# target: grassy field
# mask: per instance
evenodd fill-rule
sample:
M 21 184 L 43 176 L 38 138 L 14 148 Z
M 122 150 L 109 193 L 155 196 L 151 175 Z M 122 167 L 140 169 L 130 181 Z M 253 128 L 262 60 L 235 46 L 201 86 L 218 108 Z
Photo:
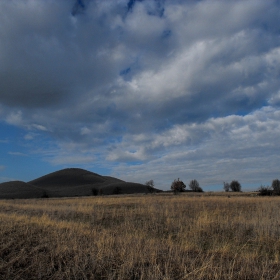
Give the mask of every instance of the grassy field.
M 174 195 L 170 194 L 158 194 L 156 195 L 122 196 L 111 196 L 59 199 L 0 200 L 0 279 L 203 279 L 280 279 L 280 197 L 235 196 L 208 194 L 193 195 L 189 194 Z

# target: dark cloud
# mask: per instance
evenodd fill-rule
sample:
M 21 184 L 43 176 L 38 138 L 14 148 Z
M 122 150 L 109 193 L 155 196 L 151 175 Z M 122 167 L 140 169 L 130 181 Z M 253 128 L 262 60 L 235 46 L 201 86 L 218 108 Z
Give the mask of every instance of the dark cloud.
M 258 152 L 257 143 L 250 146 L 243 144 L 243 134 L 234 132 L 236 127 L 245 132 L 248 126 L 252 137 L 259 139 L 259 144 L 268 147 L 269 143 L 263 136 L 259 138 L 259 131 L 270 125 L 270 118 L 276 122 L 279 113 L 280 33 L 279 4 L 274 1 L 158 1 L 125 1 L 27 1 L 23 4 L 17 0 L 12 2 L 4 1 L 0 3 L 0 116 L 2 121 L 25 129 L 29 140 L 39 139 L 41 134 L 46 135 L 53 141 L 51 147 L 56 146 L 55 152 L 46 159 L 53 163 L 69 162 L 98 159 L 115 168 L 113 162 L 143 162 L 149 166 L 153 163 L 155 167 L 165 166 L 167 175 L 175 172 L 169 165 L 169 159 L 182 172 L 188 161 L 187 168 L 194 169 L 201 160 L 210 163 L 212 159 L 220 163 L 235 154 L 236 142 L 240 146 L 239 155 L 247 158 L 247 163 L 252 164 L 253 153 L 263 160 L 264 154 Z M 273 144 L 266 150 L 262 150 L 267 157 L 279 148 L 274 140 L 280 135 L 269 130 Z M 218 123 L 223 123 L 226 132 L 221 132 Z M 128 167 L 128 171 L 133 173 L 136 167 Z M 226 137 L 227 146 L 219 137 Z M 263 126 L 253 128 L 260 121 Z M 180 159 L 180 154 L 186 155 L 185 159 Z M 250 137 L 246 134 L 246 144 Z M 227 166 L 238 166 L 231 163 Z M 213 151 L 220 151 L 217 155 Z M 69 157 L 67 151 L 73 156 Z
M 74 16 L 76 16 L 78 14 L 83 14 L 86 8 L 86 6 L 85 1 L 81 0 L 76 0 L 72 8 L 71 14 Z
M 127 4 L 127 8 L 129 11 L 133 9 L 133 7 L 135 4 L 135 2 L 137 2 L 137 0 L 133 0 L 129 0 Z M 138 0 L 138 1 L 141 2 L 143 1 L 141 0 L 140 1 Z

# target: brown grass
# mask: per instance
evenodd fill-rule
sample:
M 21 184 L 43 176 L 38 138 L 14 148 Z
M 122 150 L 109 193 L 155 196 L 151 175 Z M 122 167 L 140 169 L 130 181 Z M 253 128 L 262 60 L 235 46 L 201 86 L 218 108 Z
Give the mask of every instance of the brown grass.
M 195 196 L 187 194 L 175 195 L 158 194 L 159 195 L 111 196 L 64 199 L 0 200 L 0 279 L 204 279 L 280 279 L 280 221 L 279 217 L 280 197 L 264 197 L 236 196 L 200 194 Z

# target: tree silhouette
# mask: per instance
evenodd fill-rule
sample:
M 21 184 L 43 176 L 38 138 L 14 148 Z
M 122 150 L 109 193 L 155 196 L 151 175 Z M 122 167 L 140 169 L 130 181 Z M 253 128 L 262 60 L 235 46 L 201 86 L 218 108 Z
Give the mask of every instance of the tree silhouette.
M 189 184 L 189 187 L 192 191 L 197 192 L 203 192 L 203 191 L 198 182 L 195 178 L 194 180 L 191 180 Z
M 230 187 L 231 191 L 236 192 L 240 192 L 241 190 L 241 185 L 237 180 L 233 180 L 230 184 Z
M 175 193 L 182 192 L 185 190 L 186 186 L 183 182 L 184 181 L 182 181 L 178 178 L 177 180 L 175 179 L 172 184 L 171 186 L 171 190 Z
M 273 190 L 273 193 L 277 195 L 280 195 L 280 181 L 278 179 L 274 179 L 271 186 Z

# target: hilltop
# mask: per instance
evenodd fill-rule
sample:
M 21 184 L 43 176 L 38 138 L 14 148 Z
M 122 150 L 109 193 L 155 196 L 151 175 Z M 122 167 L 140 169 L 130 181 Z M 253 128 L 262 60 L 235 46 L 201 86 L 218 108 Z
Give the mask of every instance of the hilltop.
M 18 181 L 5 182 L 0 184 L 0 198 L 30 198 L 53 197 L 62 197 L 85 196 L 101 194 L 107 195 L 114 194 L 148 193 L 150 190 L 148 186 L 138 183 L 126 182 L 117 178 L 108 176 L 104 176 L 79 168 L 67 168 L 43 176 L 28 182 Z M 159 192 L 160 190 L 154 188 L 154 191 Z

